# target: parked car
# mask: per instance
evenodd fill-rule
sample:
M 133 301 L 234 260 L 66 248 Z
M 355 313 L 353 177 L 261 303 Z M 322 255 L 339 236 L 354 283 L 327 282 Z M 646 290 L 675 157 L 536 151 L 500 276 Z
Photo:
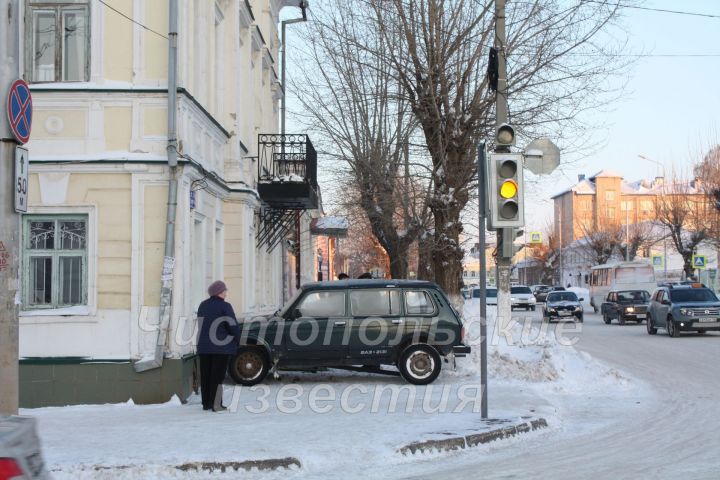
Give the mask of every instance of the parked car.
M 511 309 L 516 308 L 523 308 L 526 310 L 535 310 L 536 302 L 534 295 L 529 287 L 522 285 L 518 285 L 516 286 L 511 286 L 510 292 L 511 296 Z
M 238 349 L 230 363 L 229 373 L 236 382 L 245 385 L 253 385 L 261 382 L 269 372 L 279 369 L 295 370 L 314 369 L 321 367 L 388 373 L 382 366 L 392 365 L 406 381 L 418 385 L 430 384 L 440 373 L 443 357 L 450 359 L 470 353 L 470 348 L 462 343 L 463 327 L 461 318 L 438 285 L 431 282 L 403 280 L 350 280 L 342 282 L 320 282 L 305 284 L 287 304 L 273 316 L 245 321 L 240 324 L 241 336 Z
M 534 297 L 535 295 L 536 302 L 541 303 L 546 301 L 547 294 L 553 291 L 563 291 L 566 289 L 561 286 L 550 286 L 544 285 L 539 287 L 533 291 Z
M 565 291 L 554 291 L 548 293 L 545 304 L 543 308 L 543 321 L 550 322 L 554 319 L 561 320 L 567 320 L 571 319 L 574 321 L 583 322 L 583 309 L 581 302 L 585 299 L 576 297 L 578 296 L 573 292 Z
M 720 301 L 712 290 L 699 283 L 687 285 L 668 285 L 657 288 L 651 297 L 647 323 L 647 333 L 655 336 L 658 328 L 664 328 L 670 337 L 678 337 L 681 331 L 693 331 L 703 334 L 709 331 L 720 331 Z
M 497 287 L 486 286 L 486 305 L 497 305 Z M 480 297 L 480 287 L 475 287 L 472 294 L 472 298 L 479 299 Z
M 51 478 L 45 467 L 38 435 L 36 429 L 36 422 L 34 418 L 21 416 L 0 416 L 0 479 L 44 480 Z
M 640 323 L 646 319 L 649 305 L 650 295 L 647 291 L 641 290 L 622 290 L 620 291 L 611 291 L 601 306 L 601 312 L 605 323 L 610 324 L 613 319 L 617 319 L 620 325 L 624 325 L 628 320 Z

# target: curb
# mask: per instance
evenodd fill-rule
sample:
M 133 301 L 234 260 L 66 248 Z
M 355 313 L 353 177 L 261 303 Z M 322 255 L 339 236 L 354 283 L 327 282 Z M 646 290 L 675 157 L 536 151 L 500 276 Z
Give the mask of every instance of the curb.
M 484 444 L 494 441 L 511 437 L 524 433 L 548 427 L 547 421 L 543 418 L 534 420 L 516 425 L 475 434 L 439 440 L 431 440 L 419 442 L 414 442 L 399 448 L 396 452 L 404 455 L 434 451 L 446 451 L 459 450 Z
M 236 462 L 192 462 L 179 465 L 168 465 L 168 467 L 186 472 L 193 471 L 222 472 L 243 470 L 248 471 L 255 469 L 262 471 L 285 469 L 293 467 L 301 468 L 301 463 L 297 458 L 291 457 L 277 459 L 251 460 Z M 121 471 L 130 469 L 136 466 L 124 465 L 110 466 L 96 465 L 79 469 L 82 470 L 107 471 L 116 470 Z M 61 471 L 61 469 L 54 469 L 53 472 Z

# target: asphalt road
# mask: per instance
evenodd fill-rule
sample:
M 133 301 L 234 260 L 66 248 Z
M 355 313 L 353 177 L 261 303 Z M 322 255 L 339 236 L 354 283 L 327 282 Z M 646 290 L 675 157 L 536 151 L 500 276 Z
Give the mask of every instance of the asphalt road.
M 704 335 L 684 334 L 679 338 L 669 338 L 662 329 L 656 336 L 647 335 L 645 325 L 605 325 L 597 314 L 586 314 L 582 336 L 576 347 L 648 384 L 652 394 L 636 398 L 616 398 L 611 391 L 599 398 L 588 398 L 588 408 L 570 402 L 564 415 L 567 425 L 588 423 L 588 429 L 566 428 L 488 452 L 471 453 L 404 466 L 404 473 L 396 478 L 497 478 L 506 479 L 551 478 L 634 479 L 643 478 L 666 479 L 720 479 L 720 334 L 715 332 Z

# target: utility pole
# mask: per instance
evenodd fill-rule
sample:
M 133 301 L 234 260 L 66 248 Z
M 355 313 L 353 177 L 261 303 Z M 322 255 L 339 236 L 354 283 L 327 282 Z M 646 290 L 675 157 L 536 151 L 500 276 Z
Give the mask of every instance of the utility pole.
M 510 278 L 512 263 L 512 258 L 504 255 L 503 241 L 513 243 L 514 237 L 513 228 L 498 228 L 497 233 L 497 304 L 497 317 L 496 326 L 498 332 L 503 331 L 505 325 L 509 323 L 511 318 Z M 507 72 L 505 42 L 505 0 L 495 0 L 495 38 L 494 45 L 498 52 L 498 84 L 496 94 L 496 126 L 498 130 L 501 125 L 508 123 L 507 86 Z M 496 147 L 495 152 L 509 152 L 509 148 Z M 512 246 L 509 251 L 512 252 Z
M 18 302 L 16 296 L 19 288 L 20 230 L 20 216 L 15 210 L 15 152 L 17 144 L 11 129 L 8 117 L 5 111 L 8 91 L 14 80 L 20 78 L 19 55 L 19 34 L 20 21 L 19 0 L 0 0 L 0 37 L 5 53 L 0 69 L 0 95 L 3 110 L 0 114 L 0 415 L 14 415 L 18 413 L 19 395 L 19 350 Z
M 485 149 L 485 145 L 483 144 L 478 147 L 478 199 L 479 221 L 479 241 L 478 245 L 479 253 L 479 278 L 480 296 L 479 301 L 480 313 L 481 361 L 480 367 L 481 383 L 481 418 L 488 419 L 487 352 L 487 330 L 486 285 L 487 281 L 486 276 L 487 269 L 485 252 L 486 250 L 486 210 L 485 197 L 486 173 L 485 168 L 486 162 Z

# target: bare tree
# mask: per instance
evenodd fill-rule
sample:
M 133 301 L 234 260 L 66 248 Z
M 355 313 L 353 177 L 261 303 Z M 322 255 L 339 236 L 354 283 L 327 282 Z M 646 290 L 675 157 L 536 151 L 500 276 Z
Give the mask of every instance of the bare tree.
M 457 293 L 462 283 L 462 249 L 458 241 L 462 230 L 461 213 L 470 198 L 469 188 L 475 175 L 474 148 L 479 138 L 489 136 L 494 126 L 494 96 L 487 88 L 485 57 L 493 39 L 493 20 L 492 3 L 473 0 L 364 0 L 371 8 L 375 25 L 392 48 L 374 50 L 383 66 L 390 65 L 421 127 L 432 162 L 432 193 L 428 202 L 434 218 L 433 268 L 436 281 L 450 293 Z M 576 133 L 583 125 L 582 112 L 608 101 L 606 86 L 608 77 L 619 72 L 622 62 L 601 46 L 606 43 L 592 41 L 602 32 L 608 29 L 618 14 L 619 6 L 615 2 L 510 2 L 507 19 L 511 121 L 523 135 L 534 136 L 542 132 L 571 130 Z
M 530 257 L 537 262 L 540 270 L 540 283 L 551 284 L 555 283 L 555 277 L 560 265 L 560 245 L 558 240 L 553 233 L 553 229 L 550 227 L 546 229 L 546 242 L 538 245 L 533 245 L 530 250 Z
M 653 222 L 642 222 L 634 224 L 622 226 L 617 234 L 620 239 L 617 245 L 618 252 L 621 258 L 627 258 L 632 261 L 638 254 L 642 250 L 652 246 L 662 239 L 663 235 L 658 233 Z
M 710 232 L 709 239 L 720 249 L 720 144 L 710 149 L 704 156 L 702 160 L 694 167 L 695 177 L 699 180 L 698 184 L 711 208 L 708 208 L 708 219 Z
M 701 194 L 696 181 L 683 181 L 673 174 L 671 181 L 663 186 L 661 194 L 657 196 L 655 206 L 657 220 L 668 228 L 670 237 L 677 252 L 682 256 L 684 276 L 689 279 L 693 276 L 694 268 L 692 264 L 692 257 L 701 243 L 710 238 L 711 230 L 711 225 L 709 221 L 710 207 L 707 197 Z
M 367 225 L 389 257 L 390 273 L 393 278 L 406 278 L 408 274 L 408 252 L 410 247 L 427 229 L 429 218 L 426 199 L 427 182 L 419 181 L 416 166 L 411 166 L 410 142 L 417 125 L 409 104 L 399 93 L 400 87 L 387 64 L 369 52 L 396 48 L 392 40 L 365 26 L 354 5 L 347 3 L 337 3 L 334 8 L 319 8 L 320 13 L 313 23 L 314 31 L 305 36 L 312 48 L 306 52 L 300 67 L 301 74 L 293 83 L 303 109 L 300 115 L 312 123 L 321 134 L 320 145 L 325 148 L 325 154 L 339 160 L 345 167 L 341 172 L 337 194 L 342 196 L 341 202 L 346 209 L 359 205 L 368 220 Z
M 619 248 L 623 240 L 623 230 L 618 228 L 617 224 L 606 224 L 598 222 L 587 223 L 578 222 L 583 236 L 579 241 L 581 248 L 589 262 L 594 265 L 599 265 L 607 263 Z

